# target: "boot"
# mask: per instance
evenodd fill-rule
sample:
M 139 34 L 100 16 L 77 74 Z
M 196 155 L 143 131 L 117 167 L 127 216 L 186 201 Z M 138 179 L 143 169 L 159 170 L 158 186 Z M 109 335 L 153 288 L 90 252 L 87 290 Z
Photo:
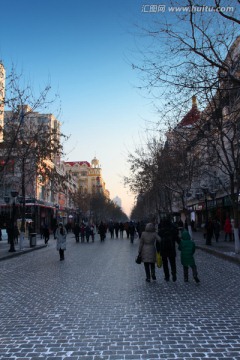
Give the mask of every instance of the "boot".
M 199 283 L 200 281 L 198 277 L 199 276 L 194 276 L 194 279 L 196 283 Z

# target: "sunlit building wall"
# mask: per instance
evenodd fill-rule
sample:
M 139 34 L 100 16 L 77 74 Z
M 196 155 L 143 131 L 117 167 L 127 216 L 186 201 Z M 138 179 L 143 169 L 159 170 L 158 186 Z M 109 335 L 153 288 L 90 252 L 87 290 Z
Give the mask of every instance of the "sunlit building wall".
M 102 170 L 98 159 L 97 161 L 96 157 L 91 161 L 91 165 L 88 161 L 79 161 L 65 162 L 67 172 L 72 176 L 77 179 L 79 189 L 82 194 L 88 194 L 93 195 L 99 193 L 104 194 L 108 199 L 110 196 L 110 194 L 106 187 L 105 183 L 102 177 Z

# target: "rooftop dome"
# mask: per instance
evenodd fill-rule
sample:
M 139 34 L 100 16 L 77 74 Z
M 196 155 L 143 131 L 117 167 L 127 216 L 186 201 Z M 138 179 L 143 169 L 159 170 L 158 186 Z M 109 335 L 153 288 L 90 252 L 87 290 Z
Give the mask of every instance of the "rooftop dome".
M 99 161 L 98 158 L 97 160 L 95 156 L 94 158 L 91 162 L 91 165 L 96 168 L 97 167 L 99 167 Z

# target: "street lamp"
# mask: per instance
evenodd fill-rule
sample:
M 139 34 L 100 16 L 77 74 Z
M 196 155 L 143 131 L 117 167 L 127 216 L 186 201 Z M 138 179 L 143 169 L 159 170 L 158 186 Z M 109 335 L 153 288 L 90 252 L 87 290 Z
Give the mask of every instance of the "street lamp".
M 204 186 L 202 187 L 201 188 L 201 189 L 204 195 L 205 206 L 206 220 L 206 224 L 208 221 L 208 201 L 207 197 L 208 193 L 209 192 L 208 187 Z
M 14 239 L 14 226 L 15 222 L 16 206 L 15 200 L 18 195 L 18 191 L 14 190 L 11 191 L 12 203 L 12 213 L 10 217 L 10 225 L 8 230 L 8 234 L 10 243 L 10 247 L 9 252 L 15 252 Z M 8 196 L 4 196 L 4 200 L 6 204 L 9 204 L 10 202 L 10 197 Z
M 55 204 L 56 214 L 56 224 L 58 224 L 58 218 L 59 210 L 60 206 L 57 204 Z

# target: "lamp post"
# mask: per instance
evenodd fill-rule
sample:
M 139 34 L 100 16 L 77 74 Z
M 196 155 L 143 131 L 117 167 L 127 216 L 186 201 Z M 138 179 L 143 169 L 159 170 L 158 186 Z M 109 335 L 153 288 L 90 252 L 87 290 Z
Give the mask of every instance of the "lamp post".
M 14 190 L 11 191 L 12 203 L 12 212 L 10 218 L 10 225 L 8 230 L 8 234 L 10 243 L 10 247 L 9 252 L 15 252 L 14 239 L 14 226 L 15 222 L 16 206 L 15 200 L 18 195 L 18 192 Z M 5 196 L 4 199 L 7 205 L 8 204 L 10 203 L 10 198 L 9 196 Z
M 206 241 L 206 245 L 211 245 L 211 241 L 213 234 L 213 225 L 211 221 L 209 221 L 208 206 L 208 196 L 210 196 L 213 201 L 216 197 L 216 195 L 217 191 L 212 190 L 212 191 L 206 186 L 202 186 L 201 188 L 201 192 L 196 193 L 196 196 L 199 200 L 202 196 L 202 195 L 204 196 L 205 206 L 205 219 Z
M 205 211 L 206 221 L 205 221 L 207 224 L 208 220 L 208 201 L 207 197 L 208 193 L 209 192 L 208 187 L 203 186 L 202 188 L 201 186 L 201 189 L 204 195 L 205 207 Z
M 190 209 L 188 205 L 188 200 L 191 198 L 192 194 L 192 193 L 189 188 L 187 188 L 182 190 L 182 201 L 183 209 L 185 217 L 185 223 L 187 224 L 187 228 L 189 233 L 192 239 L 191 217 L 190 210 Z
M 59 208 L 60 208 L 58 204 L 55 204 L 56 214 L 56 224 L 58 224 L 58 220 Z
M 206 216 L 206 223 L 208 220 L 208 197 L 209 195 L 212 200 L 213 200 L 217 197 L 216 196 L 217 191 L 208 189 L 208 187 L 204 187 L 206 186 L 202 187 L 201 188 L 201 189 L 204 195 L 205 204 Z

